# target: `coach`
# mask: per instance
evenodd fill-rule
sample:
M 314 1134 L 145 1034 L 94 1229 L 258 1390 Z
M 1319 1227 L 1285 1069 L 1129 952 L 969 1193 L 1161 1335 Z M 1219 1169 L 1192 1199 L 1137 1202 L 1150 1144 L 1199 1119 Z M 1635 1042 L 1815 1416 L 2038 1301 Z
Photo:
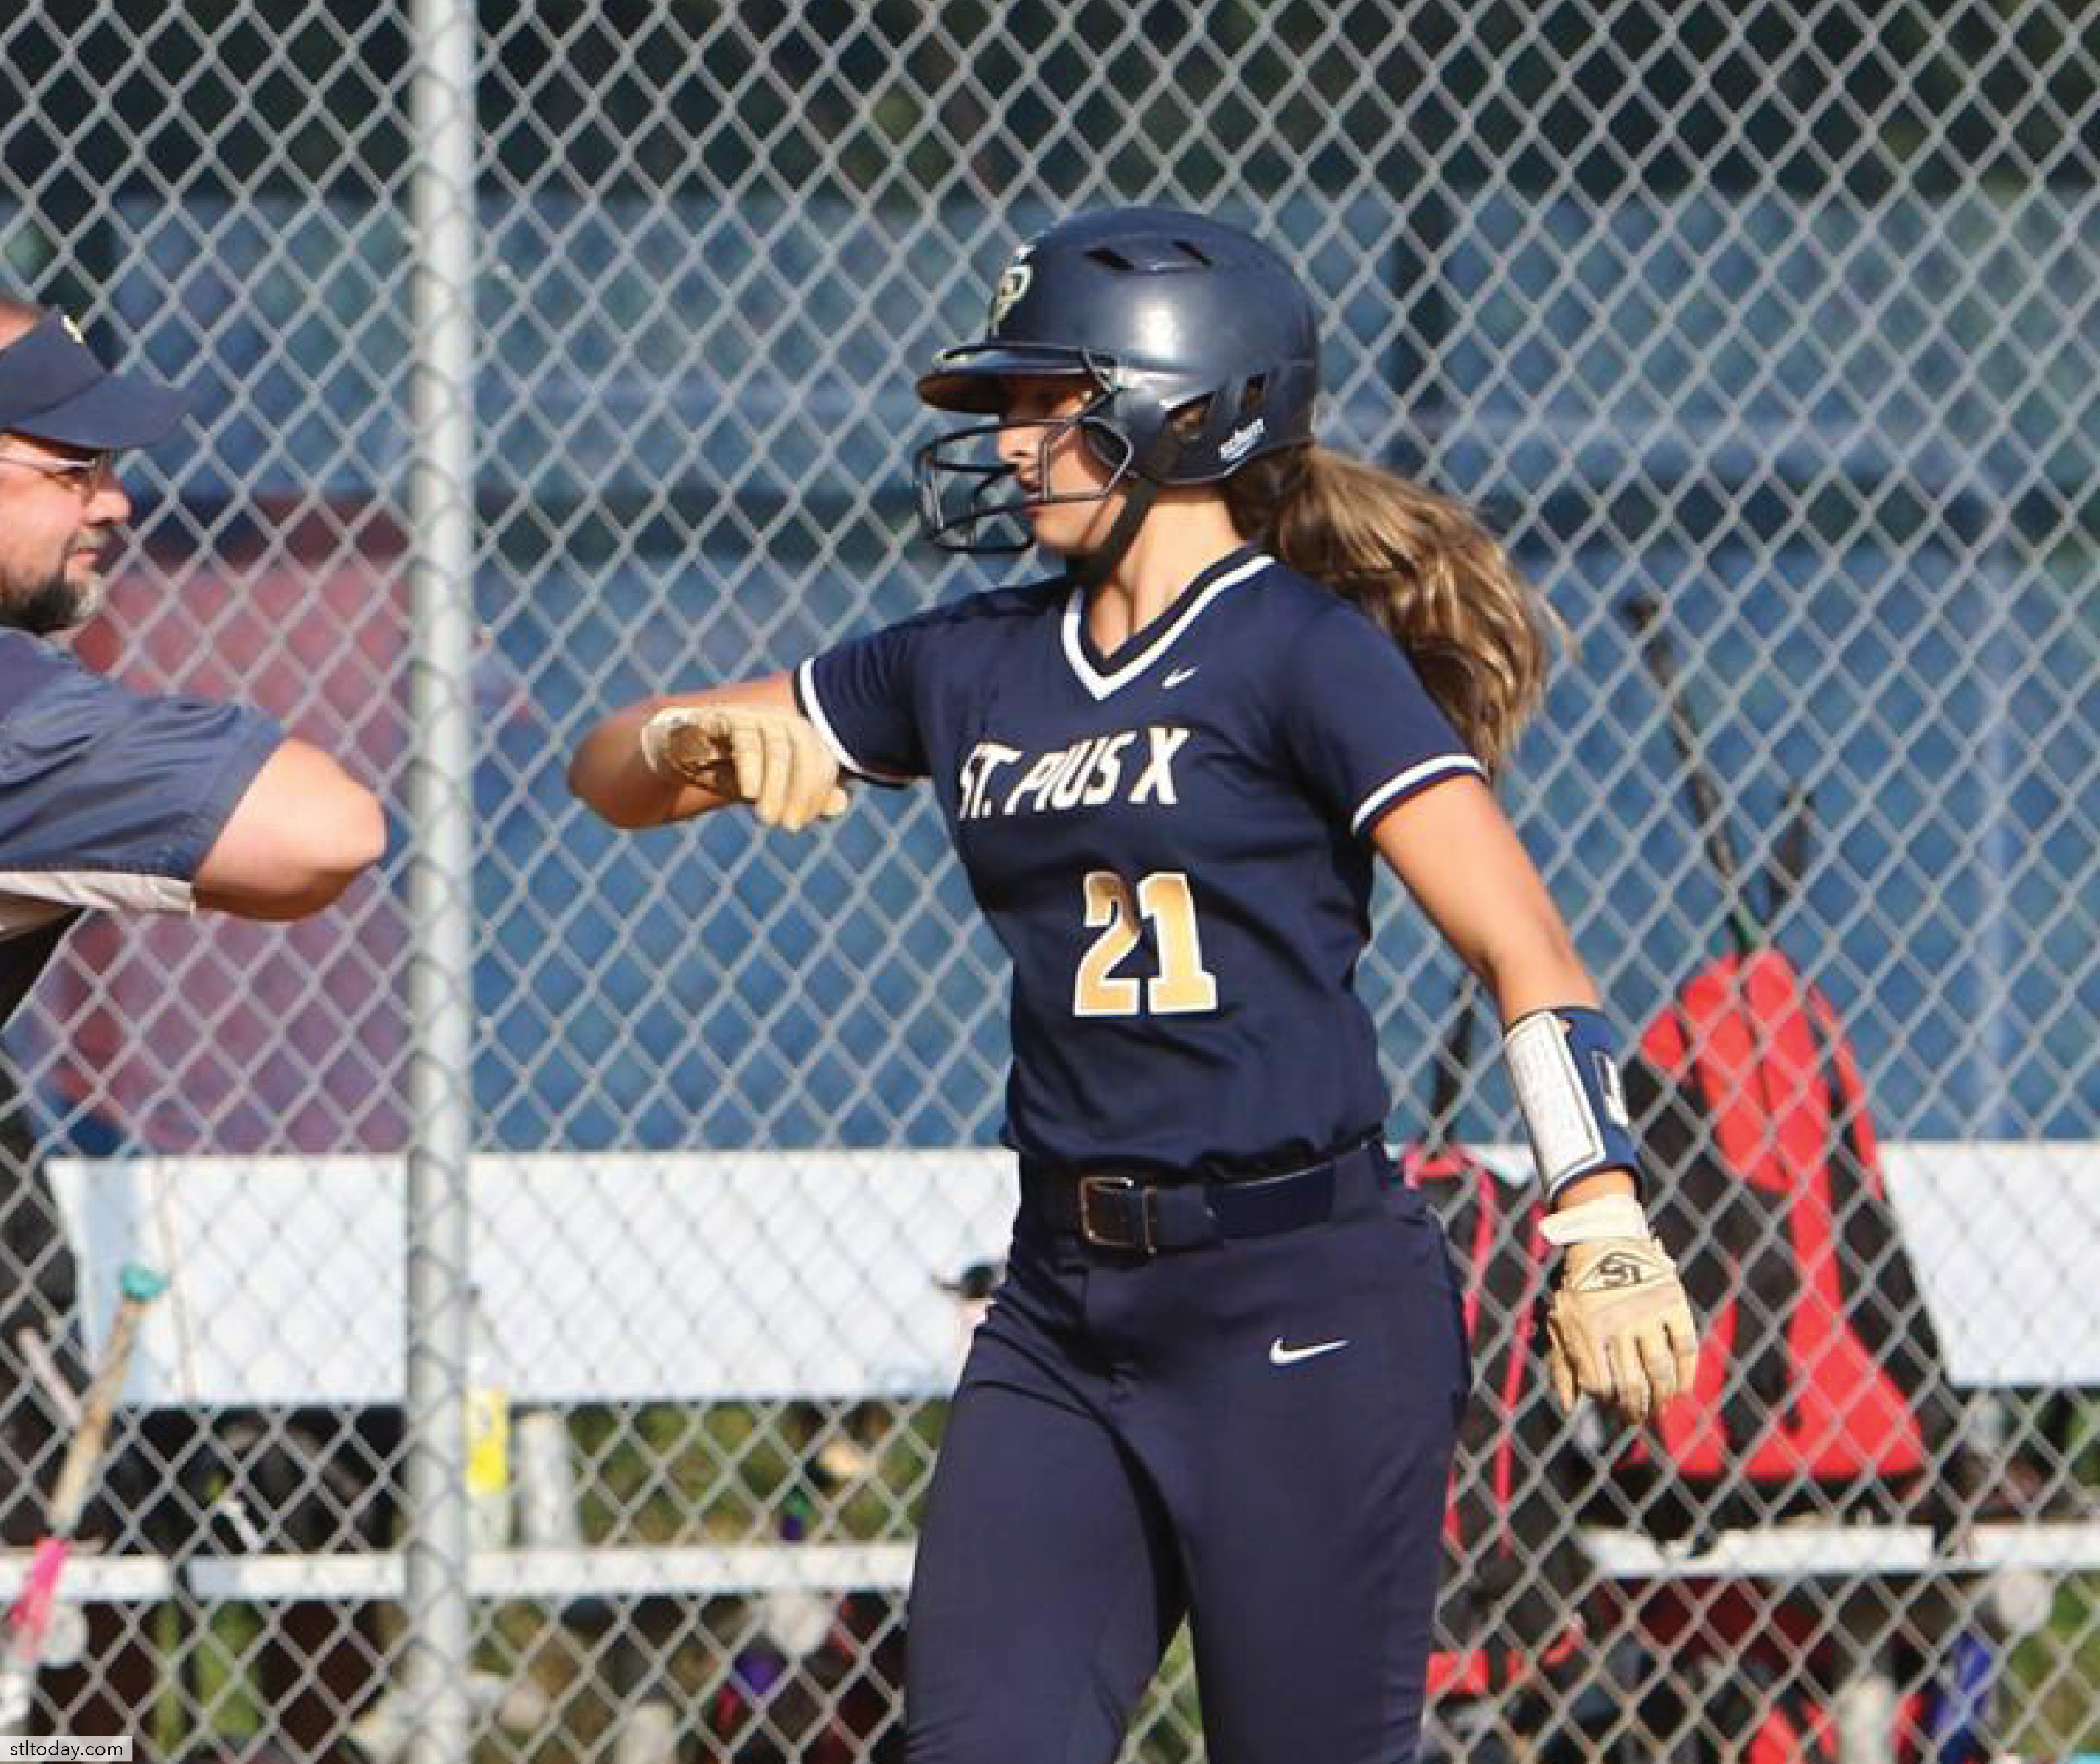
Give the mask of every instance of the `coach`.
M 80 913 L 95 907 L 188 913 L 201 906 L 260 920 L 296 919 L 327 905 L 384 850 L 385 827 L 378 800 L 328 756 L 255 709 L 190 696 L 143 695 L 88 669 L 49 637 L 90 620 L 103 602 L 104 563 L 132 510 L 113 465 L 118 452 L 161 439 L 181 417 L 185 399 L 176 389 L 104 368 L 66 316 L 0 297 L 0 1023 L 7 1021 Z

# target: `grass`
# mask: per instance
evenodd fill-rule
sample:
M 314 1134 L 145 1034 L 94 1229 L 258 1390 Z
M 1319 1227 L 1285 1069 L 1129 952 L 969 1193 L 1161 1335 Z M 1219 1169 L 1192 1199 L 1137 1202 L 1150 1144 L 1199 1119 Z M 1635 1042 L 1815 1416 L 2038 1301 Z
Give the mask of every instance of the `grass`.
M 2061 1758 L 2072 1753 L 2100 1751 L 2100 1717 L 2095 1716 L 2096 1700 L 2100 1700 L 2100 1577 L 2070 1576 L 2059 1585 L 2048 1626 L 2014 1648 L 2010 1674 L 2017 1688 L 2004 1740 L 2004 1750 L 2018 1757 Z

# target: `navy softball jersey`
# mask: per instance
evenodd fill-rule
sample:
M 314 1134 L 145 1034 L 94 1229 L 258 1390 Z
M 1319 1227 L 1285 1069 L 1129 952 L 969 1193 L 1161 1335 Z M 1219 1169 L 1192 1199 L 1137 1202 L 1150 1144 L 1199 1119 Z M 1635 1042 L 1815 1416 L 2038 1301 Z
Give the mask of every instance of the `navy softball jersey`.
M 1111 656 L 1097 654 L 1086 634 L 1083 593 L 1063 580 L 978 594 L 818 655 L 797 671 L 797 700 L 849 771 L 880 783 L 930 778 L 977 901 L 1013 964 L 1008 1135 L 1023 1156 L 1052 1164 L 1136 1171 L 1251 1171 L 1301 1164 L 1378 1131 L 1388 1111 L 1370 1018 L 1352 990 L 1354 968 L 1370 935 L 1375 822 L 1420 788 L 1481 768 L 1438 711 L 1401 650 L 1365 615 L 1325 588 L 1248 548 L 1203 571 L 1162 615 Z
M 283 738 L 275 721 L 255 710 L 188 696 L 143 695 L 83 667 L 68 651 L 23 632 L 0 629 L 0 1024 L 14 1011 L 81 911 L 100 907 L 170 911 L 191 910 L 193 879 L 250 783 Z
M 1089 645 L 1082 593 L 1062 581 L 982 594 L 818 655 L 797 673 L 798 702 L 850 770 L 876 780 L 932 779 L 978 902 L 1012 958 L 1013 1056 L 1006 1132 L 1022 1156 L 1022 1193 L 1008 1263 L 960 1376 L 924 1517 L 907 1625 L 908 1764 L 1107 1764 L 1175 1627 L 1190 1621 L 1208 1757 L 1223 1764 L 1406 1764 L 1419 1726 L 1449 1453 L 1468 1372 L 1442 1237 L 1376 1138 L 1388 1111 L 1371 1023 L 1351 985 L 1369 931 L 1377 820 L 1420 788 L 1479 770 L 1390 637 L 1330 591 L 1249 549 L 1220 560 L 1114 656 Z M 1158 1224 L 1193 1216 L 1193 1236 L 1123 1237 L 1069 1203 L 1109 1174 L 1158 1180 Z

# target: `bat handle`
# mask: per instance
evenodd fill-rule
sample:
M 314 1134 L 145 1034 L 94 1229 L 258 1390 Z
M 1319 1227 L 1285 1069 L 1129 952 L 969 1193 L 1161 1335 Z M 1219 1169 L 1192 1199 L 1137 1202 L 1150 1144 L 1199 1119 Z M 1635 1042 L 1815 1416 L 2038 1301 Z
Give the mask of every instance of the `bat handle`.
M 68 1535 L 80 1518 L 124 1383 L 145 1308 L 166 1288 L 165 1277 L 137 1263 L 127 1263 L 120 1274 L 121 1299 L 99 1364 L 82 1401 L 80 1418 L 50 1499 L 48 1529 L 59 1537 Z
M 22 1735 L 31 1713 L 38 1669 L 72 1533 L 79 1522 L 104 1448 L 145 1308 L 166 1288 L 164 1277 L 137 1263 L 127 1263 L 120 1273 L 120 1299 L 108 1340 L 81 1405 L 80 1414 L 51 1497 L 45 1536 L 38 1542 L 21 1594 L 8 1614 L 3 1646 L 0 1646 L 0 1735 Z

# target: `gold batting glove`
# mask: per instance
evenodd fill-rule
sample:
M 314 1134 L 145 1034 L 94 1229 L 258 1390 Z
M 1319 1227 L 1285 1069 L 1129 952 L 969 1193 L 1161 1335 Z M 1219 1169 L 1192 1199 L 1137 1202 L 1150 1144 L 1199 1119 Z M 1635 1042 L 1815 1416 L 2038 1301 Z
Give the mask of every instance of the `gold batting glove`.
M 1640 1423 L 1693 1385 L 1696 1368 L 1698 1332 L 1673 1260 L 1650 1233 L 1643 1209 L 1632 1196 L 1609 1194 L 1547 1215 L 1542 1235 L 1566 1250 L 1547 1316 L 1547 1358 L 1555 1396 L 1564 1412 L 1571 1413 L 1582 1395 L 1595 1398 L 1630 1423 Z
M 652 773 L 668 781 L 686 782 L 730 800 L 749 803 L 760 822 L 793 831 L 845 813 L 847 799 L 836 762 L 808 719 L 797 712 L 746 703 L 728 703 L 698 707 L 674 707 L 656 712 L 643 725 L 639 739 L 642 757 Z

